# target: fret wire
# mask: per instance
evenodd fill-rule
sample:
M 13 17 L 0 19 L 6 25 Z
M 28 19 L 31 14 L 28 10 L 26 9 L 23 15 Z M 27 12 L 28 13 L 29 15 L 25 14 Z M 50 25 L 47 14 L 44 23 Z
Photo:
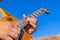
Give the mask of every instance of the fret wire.
M 23 20 L 19 21 L 23 24 L 27 23 L 23 21 Z
M 19 21 L 19 23 L 24 24 L 26 24 L 27 21 L 24 19 L 23 19 Z
M 22 20 L 21 19 L 18 23 L 22 25 L 24 24 Z
M 18 23 L 15 23 L 15 25 L 21 28 L 22 28 L 22 25 Z
M 17 25 L 22 26 L 21 24 L 17 23 Z
M 21 25 L 18 26 L 21 26 L 23 29 L 23 26 L 27 25 L 27 20 L 23 19 L 21 20 L 17 23 Z M 24 21 L 24 25 L 23 23 Z M 22 22 L 22 20 L 23 20 L 23 21 Z
M 42 11 L 40 10 L 37 12 L 42 13 Z
M 31 14 L 30 17 L 35 17 L 35 16 Z
M 24 25 L 20 22 L 22 21 L 18 22 L 18 24 Z
M 25 28 L 23 27 L 27 25 L 27 20 L 23 18 L 24 19 L 20 20 L 14 24 L 21 28 Z M 23 23 L 24 23 L 24 24 L 23 25 Z
M 38 10 L 30 15 L 30 17 L 36 17 L 44 11 L 41 9 L 39 10 Z
M 36 14 L 31 14 L 35 17 L 38 15 Z
M 27 20 L 27 19 L 23 19 L 23 20 L 26 24 Z
M 37 12 L 37 13 L 34 14 L 36 16 L 38 16 L 40 13 Z M 38 14 L 38 15 L 37 14 Z
M 26 22 L 23 18 L 23 24 L 26 24 L 27 20 Z
M 21 20 L 21 21 L 18 23 L 22 25 L 22 26 L 26 24 L 27 23 Z

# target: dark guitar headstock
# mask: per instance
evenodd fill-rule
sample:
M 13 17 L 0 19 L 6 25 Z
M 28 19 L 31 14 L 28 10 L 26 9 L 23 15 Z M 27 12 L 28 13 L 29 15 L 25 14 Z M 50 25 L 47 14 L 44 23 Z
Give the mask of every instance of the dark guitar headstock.
M 41 10 L 47 14 L 51 13 L 50 12 L 49 10 L 45 8 L 41 8 Z

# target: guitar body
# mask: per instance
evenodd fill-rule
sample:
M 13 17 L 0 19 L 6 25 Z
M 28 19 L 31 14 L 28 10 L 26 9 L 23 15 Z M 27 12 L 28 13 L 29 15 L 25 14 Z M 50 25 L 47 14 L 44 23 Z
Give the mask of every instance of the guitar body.
M 0 20 L 5 21 L 9 21 L 13 23 L 19 20 L 16 20 L 18 19 L 12 16 L 7 16 L 5 17 L 4 17 Z

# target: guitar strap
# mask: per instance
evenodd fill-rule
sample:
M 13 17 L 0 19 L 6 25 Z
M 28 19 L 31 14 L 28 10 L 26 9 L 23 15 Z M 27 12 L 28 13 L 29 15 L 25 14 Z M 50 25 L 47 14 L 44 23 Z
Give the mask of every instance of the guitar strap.
M 24 29 L 23 27 L 20 31 L 20 35 L 18 39 L 18 40 L 22 40 L 22 38 L 24 33 Z

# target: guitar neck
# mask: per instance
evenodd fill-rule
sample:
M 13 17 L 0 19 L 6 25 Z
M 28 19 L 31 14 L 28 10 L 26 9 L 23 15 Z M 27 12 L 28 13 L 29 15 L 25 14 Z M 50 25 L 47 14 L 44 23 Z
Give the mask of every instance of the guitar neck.
M 30 15 L 30 17 L 37 17 L 37 16 L 42 14 L 43 12 L 47 14 L 49 14 L 49 10 L 45 9 L 46 8 L 42 8 L 38 10 Z
M 44 12 L 47 14 L 49 14 L 49 11 L 47 9 L 43 8 L 40 9 L 30 15 L 29 17 L 37 17 L 37 16 L 42 14 Z M 15 23 L 15 25 L 19 26 L 20 28 L 24 28 L 28 23 L 27 19 L 24 18 Z

